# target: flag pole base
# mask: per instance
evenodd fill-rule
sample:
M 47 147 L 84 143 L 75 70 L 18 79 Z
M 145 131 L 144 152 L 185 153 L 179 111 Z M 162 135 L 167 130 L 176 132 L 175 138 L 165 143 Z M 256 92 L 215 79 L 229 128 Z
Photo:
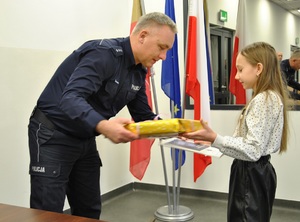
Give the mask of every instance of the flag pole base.
M 177 210 L 174 210 L 172 204 L 170 208 L 167 206 L 169 205 L 158 208 L 157 210 L 154 214 L 155 218 L 161 221 L 174 221 L 179 222 L 188 221 L 194 218 L 194 214 L 189 207 L 181 206 L 182 205 L 177 206 Z M 169 212 L 169 209 L 173 209 L 172 210 L 172 212 Z

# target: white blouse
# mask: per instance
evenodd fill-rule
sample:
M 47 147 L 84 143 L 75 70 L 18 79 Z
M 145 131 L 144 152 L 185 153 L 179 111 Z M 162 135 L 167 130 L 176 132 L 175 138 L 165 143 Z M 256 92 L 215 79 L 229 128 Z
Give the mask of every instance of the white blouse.
M 241 124 L 241 129 L 239 129 L 239 123 L 236 128 L 233 136 L 224 136 L 218 135 L 212 146 L 219 148 L 222 153 L 233 158 L 249 161 L 257 161 L 262 156 L 277 152 L 280 147 L 284 120 L 283 117 L 283 105 L 278 94 L 273 91 L 268 91 L 268 94 L 265 92 L 259 94 L 254 97 L 243 114 L 244 116 L 243 121 Z

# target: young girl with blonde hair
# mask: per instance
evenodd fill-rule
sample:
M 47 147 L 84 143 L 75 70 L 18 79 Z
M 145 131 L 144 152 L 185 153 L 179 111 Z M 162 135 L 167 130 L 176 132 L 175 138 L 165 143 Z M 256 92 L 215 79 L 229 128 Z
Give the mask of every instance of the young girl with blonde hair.
M 275 49 L 267 43 L 263 42 L 257 42 L 247 46 L 238 54 L 236 62 L 237 71 L 235 79 L 239 80 L 245 89 L 253 89 L 253 95 L 251 99 L 242 110 L 239 121 L 233 136 L 222 136 L 213 131 L 205 122 L 205 120 L 201 120 L 204 128 L 195 132 L 181 134 L 183 137 L 191 139 L 211 142 L 213 147 L 217 147 L 223 154 L 234 158 L 231 168 L 228 202 L 228 209 L 227 222 L 265 222 L 270 221 L 277 184 L 276 173 L 270 161 L 270 154 L 278 152 L 281 153 L 287 150 L 287 136 L 288 132 L 287 109 L 287 92 L 283 82 Z

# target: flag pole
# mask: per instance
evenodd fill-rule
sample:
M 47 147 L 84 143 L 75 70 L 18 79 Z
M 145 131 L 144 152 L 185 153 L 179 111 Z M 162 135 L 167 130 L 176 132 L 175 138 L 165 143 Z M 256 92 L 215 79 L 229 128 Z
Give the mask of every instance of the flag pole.
M 185 73 L 184 77 L 182 95 L 182 105 L 181 103 L 182 111 L 182 118 L 186 117 L 185 116 L 186 102 L 186 89 L 187 75 L 186 70 L 187 48 L 188 31 L 188 27 L 186 30 L 186 39 L 185 43 L 184 62 L 184 73 Z M 182 150 L 180 150 L 179 157 L 181 163 L 182 155 Z M 178 203 L 179 201 L 180 189 L 178 189 L 177 198 L 178 196 Z M 177 170 L 179 170 L 179 177 L 180 179 L 181 172 L 181 167 Z M 187 26 L 186 26 L 187 28 L 189 24 L 189 20 L 187 17 Z M 180 187 L 180 180 L 179 178 L 178 181 L 178 187 Z
M 164 146 L 160 145 L 162 160 L 164 176 L 166 187 L 167 198 L 168 208 L 169 212 L 171 212 L 171 204 L 169 187 L 168 182 L 166 167 L 164 152 L 163 147 Z M 157 100 L 156 90 L 154 78 L 155 72 L 153 67 L 150 68 L 151 85 L 153 93 L 153 97 L 155 109 L 155 111 L 158 115 L 159 113 L 159 112 Z M 144 0 L 140 0 L 141 7 L 142 11 L 142 15 L 146 14 Z M 159 139 L 160 141 L 162 140 L 160 139 Z
M 189 4 L 187 4 L 187 18 L 186 27 L 187 27 L 185 31 L 186 33 L 185 45 L 184 52 L 184 73 L 185 73 L 184 77 L 182 95 L 182 105 L 181 103 L 182 110 L 182 114 L 181 118 L 183 118 L 185 117 L 186 101 L 186 89 L 187 75 L 188 75 L 186 72 L 187 68 L 186 70 L 187 51 L 187 47 L 188 41 L 187 42 L 188 37 L 188 33 L 189 21 L 188 16 Z M 177 201 L 179 204 L 180 186 L 181 164 L 180 167 L 178 169 L 179 172 L 177 173 L 179 174 L 178 183 L 177 188 L 178 186 L 177 196 L 178 200 Z M 180 150 L 179 154 L 180 164 L 182 160 L 182 150 Z
M 147 12 L 145 12 L 145 7 L 144 0 L 140 0 L 140 3 L 142 11 L 142 15 L 143 15 Z
M 187 62 L 187 53 L 188 37 L 189 18 L 188 13 L 189 9 L 189 5 L 187 5 L 187 14 L 186 31 L 185 47 L 184 50 L 184 73 L 185 73 L 184 77 L 184 81 L 182 95 L 183 100 L 182 105 L 182 118 L 186 117 L 185 116 L 186 102 L 186 89 L 187 77 L 188 75 L 186 66 Z

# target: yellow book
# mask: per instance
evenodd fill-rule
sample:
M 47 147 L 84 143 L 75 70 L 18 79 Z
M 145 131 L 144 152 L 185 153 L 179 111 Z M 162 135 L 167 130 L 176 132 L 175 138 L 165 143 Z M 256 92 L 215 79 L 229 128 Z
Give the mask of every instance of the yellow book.
M 125 128 L 135 133 L 140 135 L 142 137 L 170 137 L 177 136 L 179 133 L 196 131 L 197 130 L 202 129 L 202 126 L 199 120 L 192 120 L 176 118 L 172 118 L 174 119 L 162 120 L 153 120 L 135 123 L 125 125 Z

